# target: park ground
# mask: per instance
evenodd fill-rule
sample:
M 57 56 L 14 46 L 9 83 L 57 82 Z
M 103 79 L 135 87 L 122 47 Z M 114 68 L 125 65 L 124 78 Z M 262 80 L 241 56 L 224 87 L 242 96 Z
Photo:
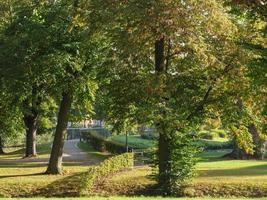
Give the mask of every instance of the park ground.
M 215 199 L 209 198 L 171 198 L 153 197 L 92 197 L 88 198 L 64 198 L 64 200 L 213 200 Z M 247 200 L 244 198 L 220 198 L 220 200 Z M 21 199 L 17 198 L 13 198 L 12 200 L 32 200 L 32 198 L 25 198 Z M 267 198 L 249 198 L 249 200 L 266 200 Z M 62 198 L 50 198 L 49 200 L 62 200 Z M 40 200 L 47 200 L 46 198 L 35 198 L 33 199 Z M 0 199 L 3 200 L 11 200 L 7 198 L 8 199 Z
M 83 174 L 88 170 L 90 166 L 98 164 L 110 155 L 105 153 L 101 153 L 94 150 L 87 144 L 76 141 L 70 141 L 66 143 L 64 162 L 64 175 L 44 175 L 46 168 L 51 144 L 45 144 L 39 145 L 39 157 L 26 161 L 21 158 L 23 154 L 23 150 L 19 149 L 12 151 L 0 157 L 0 197 L 12 197 L 16 198 L 25 197 L 68 197 L 69 200 L 78 195 L 77 187 Z M 267 160 L 260 161 L 252 160 L 230 160 L 221 157 L 230 151 L 226 150 L 218 150 L 216 151 L 209 151 L 201 154 L 197 166 L 197 175 L 185 190 L 185 194 L 192 197 L 199 196 L 207 196 L 211 195 L 216 198 L 220 196 L 243 196 L 262 197 L 267 195 Z M 96 196 L 114 196 L 106 198 L 102 197 L 84 198 L 74 198 L 78 200 L 83 199 L 98 199 L 102 200 L 111 199 L 109 200 L 135 199 L 140 200 L 161 199 L 157 197 L 143 197 L 142 195 L 149 196 L 154 194 L 153 187 L 156 183 L 150 178 L 153 172 L 151 168 L 147 166 L 139 166 L 131 170 L 120 173 L 108 178 L 103 184 L 96 188 L 95 193 Z M 202 197 L 197 199 L 210 199 Z M 181 198 L 181 200 L 190 199 L 188 198 Z M 168 200 L 174 198 L 164 198 Z

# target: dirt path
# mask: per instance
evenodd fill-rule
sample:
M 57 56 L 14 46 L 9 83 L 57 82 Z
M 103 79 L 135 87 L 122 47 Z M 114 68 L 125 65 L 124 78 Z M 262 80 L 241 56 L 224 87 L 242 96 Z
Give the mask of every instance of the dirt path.
M 78 148 L 77 143 L 78 145 L 79 140 L 67 140 L 64 145 L 63 162 L 68 162 L 86 165 L 95 164 L 99 162 L 99 159 L 90 156 L 85 152 Z M 4 164 L 27 163 L 39 162 L 44 163 L 48 163 L 49 159 L 50 158 L 40 158 L 36 157 L 36 158 L 15 159 L 8 159 L 0 160 L 0 164 Z

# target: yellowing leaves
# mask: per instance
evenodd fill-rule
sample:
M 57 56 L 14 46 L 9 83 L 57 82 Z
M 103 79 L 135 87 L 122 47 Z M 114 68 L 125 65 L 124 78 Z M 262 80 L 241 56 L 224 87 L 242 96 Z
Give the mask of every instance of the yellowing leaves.
M 236 143 L 240 149 L 242 149 L 247 153 L 252 155 L 254 154 L 254 150 L 253 149 L 255 145 L 253 144 L 253 140 L 252 135 L 248 132 L 248 128 L 246 126 L 242 125 L 239 128 L 235 127 L 231 127 L 231 130 L 236 140 Z

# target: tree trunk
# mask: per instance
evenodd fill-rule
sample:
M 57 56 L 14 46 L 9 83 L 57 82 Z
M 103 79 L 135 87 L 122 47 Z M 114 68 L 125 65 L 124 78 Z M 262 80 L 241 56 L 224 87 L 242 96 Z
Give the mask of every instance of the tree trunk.
M 256 126 L 253 123 L 249 125 L 248 128 L 249 131 L 252 136 L 254 145 L 255 145 L 254 150 L 254 154 L 251 156 L 255 159 L 263 159 L 264 157 L 263 151 L 264 145 L 264 141 L 260 136 Z
M 159 172 L 158 183 L 160 187 L 160 188 L 166 195 L 170 195 L 171 193 L 171 180 L 170 176 L 171 168 L 171 158 L 170 143 L 170 139 L 167 137 L 165 132 L 164 129 L 160 128 L 159 127 L 160 132 L 159 133 L 158 152 L 158 159 Z
M 4 147 L 3 141 L 1 135 L 0 137 L 0 154 L 4 154 L 5 153 L 3 149 Z
M 158 153 L 158 162 L 159 172 L 158 183 L 161 190 L 168 196 L 171 192 L 171 178 L 169 173 L 171 172 L 171 153 L 170 149 L 171 141 L 164 127 L 165 125 L 164 119 L 159 121 L 157 121 L 157 128 L 159 132 Z M 161 74 L 166 73 L 166 69 L 164 63 L 165 57 L 164 53 L 165 41 L 164 37 L 159 38 L 155 43 L 155 70 L 156 74 L 160 77 Z M 160 101 L 165 101 L 162 95 L 164 95 L 163 93 L 159 98 L 160 103 L 162 102 Z M 166 116 L 165 115 L 165 112 L 166 111 L 162 110 L 160 112 L 162 116 Z
M 56 130 L 53 143 L 52 149 L 48 166 L 46 173 L 49 174 L 61 174 L 62 172 L 62 161 L 64 142 L 64 138 L 66 134 L 67 131 L 68 117 L 71 106 L 72 100 L 72 93 L 70 92 L 64 92 L 62 96 L 57 122 Z
M 33 157 L 37 156 L 36 145 L 36 134 L 38 126 L 37 123 L 37 118 L 38 118 L 37 114 L 31 114 L 33 115 L 28 115 L 24 116 L 24 121 L 26 128 L 26 144 L 25 157 Z

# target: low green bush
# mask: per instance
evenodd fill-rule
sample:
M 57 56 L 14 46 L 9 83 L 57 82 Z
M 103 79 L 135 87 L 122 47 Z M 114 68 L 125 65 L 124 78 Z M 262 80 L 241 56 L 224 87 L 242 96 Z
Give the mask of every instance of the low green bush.
M 213 140 L 217 138 L 227 138 L 227 132 L 225 130 L 213 129 L 212 130 L 206 131 L 200 131 L 198 135 L 200 139 L 201 138 L 202 139 Z
M 80 191 L 80 195 L 84 196 L 87 195 L 91 194 L 95 186 L 99 185 L 100 184 L 109 176 L 122 171 L 133 167 L 134 163 L 134 157 L 133 153 L 125 153 L 120 155 L 112 157 L 103 161 L 100 165 L 95 167 L 91 167 L 87 173 L 83 178 L 81 182 Z
M 140 132 L 141 138 L 149 140 L 154 140 L 158 139 L 159 135 L 158 134 L 155 130 L 150 130 L 152 131 L 146 131 Z
M 228 136 L 227 132 L 224 130 L 217 129 L 213 129 L 210 131 L 216 134 L 218 134 L 216 135 L 220 138 L 227 138 Z
M 219 136 L 215 133 L 210 131 L 202 131 L 200 132 L 199 133 L 199 138 L 203 139 L 212 140 L 218 137 Z
M 99 151 L 104 152 L 109 152 L 115 154 L 120 154 L 126 152 L 126 146 L 123 144 L 118 143 L 113 141 L 108 140 L 102 136 L 97 133 L 93 131 L 90 131 L 86 132 L 82 132 L 82 137 L 84 141 L 91 144 L 93 148 Z M 128 149 L 131 151 L 131 148 Z
M 232 149 L 233 147 L 233 141 L 229 140 L 230 141 L 219 141 L 211 140 L 207 140 L 201 139 L 203 140 L 200 140 L 196 143 L 201 147 L 205 149 L 203 150 L 215 150 L 228 149 Z

